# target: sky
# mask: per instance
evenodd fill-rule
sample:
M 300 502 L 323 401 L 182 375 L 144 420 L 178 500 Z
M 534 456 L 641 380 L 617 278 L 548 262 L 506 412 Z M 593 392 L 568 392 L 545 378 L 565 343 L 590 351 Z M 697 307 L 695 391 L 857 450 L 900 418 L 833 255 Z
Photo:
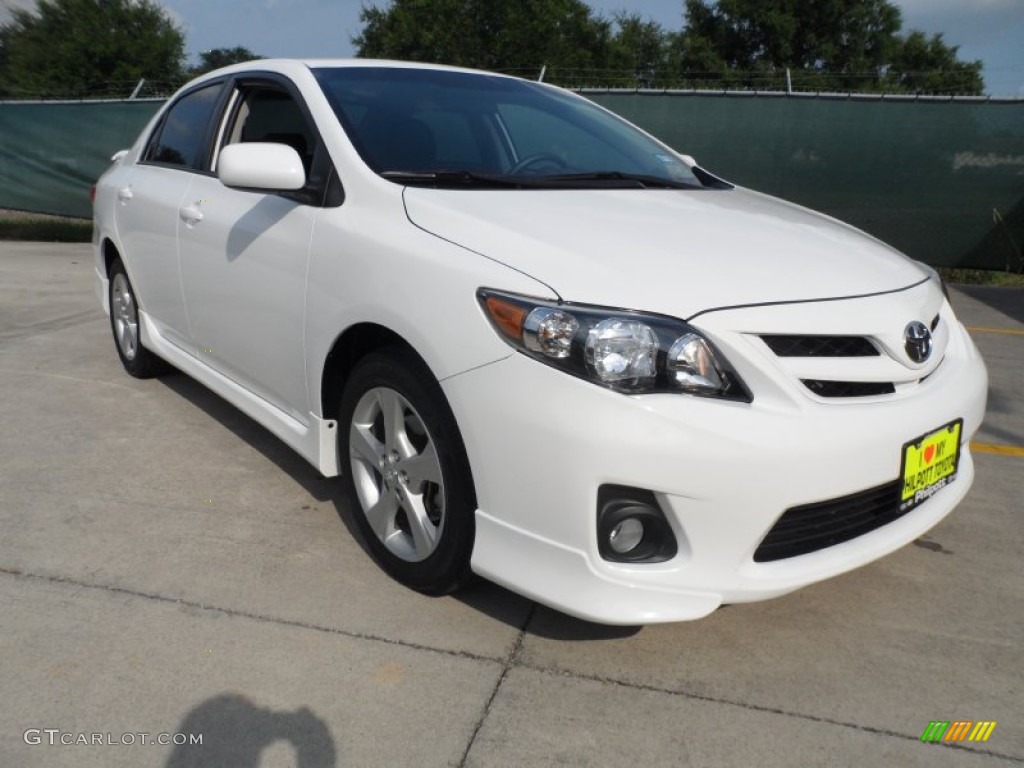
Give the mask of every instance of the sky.
M 360 32 L 359 11 L 364 4 L 382 6 L 387 3 L 373 0 L 159 0 L 185 32 L 187 52 L 195 62 L 201 50 L 242 45 L 262 56 L 303 57 L 343 57 L 355 54 L 350 38 Z M 987 94 L 1024 98 L 1024 0 L 894 0 L 903 12 L 904 30 L 918 29 L 929 34 L 942 33 L 948 44 L 959 45 L 961 60 L 982 60 Z M 616 11 L 625 10 L 653 20 L 670 29 L 681 29 L 683 0 L 590 0 L 589 6 L 609 19 Z M 4 17 L 3 6 L 31 6 L 35 0 L 0 0 L 0 20 Z

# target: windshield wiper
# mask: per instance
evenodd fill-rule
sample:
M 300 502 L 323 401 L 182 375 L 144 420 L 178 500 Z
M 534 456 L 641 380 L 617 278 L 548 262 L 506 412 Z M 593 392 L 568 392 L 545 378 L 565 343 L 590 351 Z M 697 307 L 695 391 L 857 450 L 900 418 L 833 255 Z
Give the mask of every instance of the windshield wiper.
M 595 182 L 594 186 L 610 186 L 614 188 L 657 188 L 680 189 L 704 189 L 699 185 L 655 176 L 617 171 L 598 171 L 581 173 L 547 175 L 535 177 L 531 177 L 531 181 L 561 185 L 569 185 L 578 183 Z
M 520 179 L 507 176 L 481 174 L 463 170 L 447 170 L 422 172 L 414 171 L 398 171 L 381 171 L 380 176 L 394 182 L 410 185 L 435 186 L 463 186 L 477 188 L 519 188 L 525 186 Z
M 381 172 L 380 176 L 394 182 L 409 185 L 443 187 L 540 189 L 646 189 L 650 188 L 704 190 L 704 186 L 650 175 L 626 173 L 618 171 L 603 171 L 567 174 L 516 176 L 484 174 L 463 170 L 413 171 L 392 170 Z

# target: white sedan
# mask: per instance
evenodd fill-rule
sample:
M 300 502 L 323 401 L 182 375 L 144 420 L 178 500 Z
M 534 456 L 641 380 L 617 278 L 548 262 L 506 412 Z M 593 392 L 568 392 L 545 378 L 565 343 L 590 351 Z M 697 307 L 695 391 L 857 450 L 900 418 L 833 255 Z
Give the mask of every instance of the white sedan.
M 194 80 L 175 95 L 97 183 L 95 202 L 96 285 L 127 373 L 146 378 L 173 366 L 197 379 L 270 430 L 327 476 L 339 475 L 372 555 L 396 580 L 431 595 L 453 591 L 477 574 L 567 613 L 598 622 L 632 624 L 700 618 L 722 604 L 774 597 L 875 560 L 925 533 L 962 501 L 974 477 L 969 441 L 985 413 L 987 372 L 934 271 L 835 219 L 725 182 L 613 114 L 560 88 L 487 73 L 393 62 L 265 60 L 223 69 Z

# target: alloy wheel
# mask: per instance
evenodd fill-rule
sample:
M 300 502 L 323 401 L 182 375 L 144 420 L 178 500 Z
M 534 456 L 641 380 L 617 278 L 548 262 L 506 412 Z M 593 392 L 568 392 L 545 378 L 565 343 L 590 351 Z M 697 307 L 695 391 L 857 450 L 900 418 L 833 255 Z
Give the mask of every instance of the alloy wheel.
M 138 317 L 133 295 L 127 279 L 123 273 L 119 273 L 114 276 L 112 281 L 111 310 L 113 318 L 115 337 L 122 354 L 128 362 L 135 358 L 138 348 Z
M 379 541 L 395 556 L 407 562 L 422 562 L 437 549 L 445 525 L 446 499 L 442 470 L 433 439 L 420 415 L 404 396 L 389 387 L 376 387 L 366 391 L 356 403 L 349 432 L 349 453 L 355 488 L 361 510 Z

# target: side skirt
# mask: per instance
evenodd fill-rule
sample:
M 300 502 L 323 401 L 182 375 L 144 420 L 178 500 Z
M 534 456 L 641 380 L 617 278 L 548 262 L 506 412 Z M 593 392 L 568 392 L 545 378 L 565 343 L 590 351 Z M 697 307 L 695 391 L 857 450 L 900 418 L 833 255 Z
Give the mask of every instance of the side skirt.
M 339 475 L 337 447 L 337 421 L 329 419 L 323 419 L 310 412 L 308 425 L 302 423 L 278 408 L 214 370 L 163 337 L 145 312 L 139 311 L 140 332 L 142 344 L 249 416 L 292 448 L 315 467 L 325 478 Z

